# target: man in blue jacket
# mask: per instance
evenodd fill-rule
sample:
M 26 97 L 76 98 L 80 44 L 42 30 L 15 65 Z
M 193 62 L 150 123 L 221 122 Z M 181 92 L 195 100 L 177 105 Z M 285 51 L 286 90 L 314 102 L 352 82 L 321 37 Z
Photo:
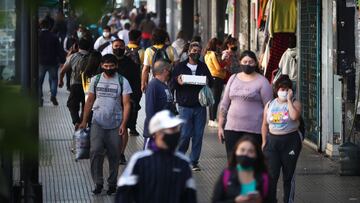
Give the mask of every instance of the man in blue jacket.
M 192 148 L 190 156 L 190 159 L 193 166 L 192 170 L 197 171 L 201 170 L 198 164 L 201 152 L 204 129 L 206 121 L 206 107 L 201 106 L 199 102 L 199 93 L 203 86 L 201 85 L 184 84 L 181 75 L 189 75 L 206 76 L 208 85 L 211 87 L 212 83 L 212 76 L 205 63 L 204 63 L 199 60 L 201 51 L 201 45 L 197 42 L 192 42 L 189 47 L 188 56 L 189 54 L 189 59 L 180 63 L 174 68 L 173 75 L 170 86 L 171 86 L 172 91 L 176 91 L 176 101 L 179 105 L 178 109 L 180 118 L 186 121 L 181 130 L 181 136 L 180 140 L 179 151 L 186 153 L 191 139 L 192 141 Z
M 149 132 L 154 138 L 148 149 L 135 153 L 131 158 L 126 168 L 117 183 L 118 188 L 115 202 L 120 203 L 127 203 L 131 202 L 142 203 L 196 203 L 196 192 L 194 178 L 193 180 L 189 160 L 185 155 L 176 150 L 180 135 L 180 126 L 184 121 L 176 117 L 168 110 L 164 110 L 155 114 L 151 119 L 149 125 Z

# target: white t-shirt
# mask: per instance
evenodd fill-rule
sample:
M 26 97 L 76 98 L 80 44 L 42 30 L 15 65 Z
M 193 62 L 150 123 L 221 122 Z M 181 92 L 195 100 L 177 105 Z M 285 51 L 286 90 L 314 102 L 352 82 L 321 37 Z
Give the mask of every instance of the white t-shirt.
M 189 64 L 191 63 L 187 63 L 187 68 L 188 66 L 191 70 L 192 71 L 192 75 L 195 75 L 196 73 L 197 67 L 198 65 L 197 64 L 195 65 Z
M 110 42 L 110 46 L 111 46 L 111 42 L 116 39 L 116 38 L 112 36 L 111 38 L 107 39 L 106 39 L 102 36 L 101 36 L 95 41 L 94 45 L 94 49 L 97 50 L 98 50 L 99 47 L 105 43 Z
M 93 111 L 93 122 L 95 122 L 103 128 L 106 129 L 114 129 L 120 126 L 122 119 L 123 110 L 121 105 L 122 95 L 126 95 L 131 94 L 132 90 L 127 79 L 124 77 L 122 77 L 123 83 L 122 88 L 123 86 L 122 94 L 120 96 L 121 88 L 119 82 L 119 76 L 117 72 L 112 78 L 105 78 L 103 72 L 95 88 L 95 83 L 97 76 L 92 77 L 89 90 L 90 93 L 96 93 L 96 98 L 92 109 Z M 94 91 L 96 87 L 96 92 Z
M 125 40 L 124 41 L 125 45 L 127 46 L 129 42 L 129 34 L 128 36 L 129 30 L 124 29 L 118 32 L 118 34 L 119 39 Z

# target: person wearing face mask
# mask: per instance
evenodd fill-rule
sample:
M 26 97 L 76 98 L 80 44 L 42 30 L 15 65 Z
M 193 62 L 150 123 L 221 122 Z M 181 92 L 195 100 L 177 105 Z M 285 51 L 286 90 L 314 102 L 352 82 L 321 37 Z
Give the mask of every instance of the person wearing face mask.
M 74 125 L 76 131 L 82 119 L 84 104 L 85 106 L 85 97 L 84 92 L 82 86 L 82 79 L 81 75 L 85 68 L 88 62 L 90 53 L 91 46 L 91 42 L 85 38 L 81 38 L 78 45 L 79 47 L 79 51 L 72 54 L 72 55 L 68 56 L 66 61 L 60 72 L 59 87 L 63 87 L 64 84 L 63 79 L 66 73 L 71 70 L 70 90 L 70 94 L 68 98 L 67 104 L 72 120 L 72 122 Z M 79 113 L 80 109 L 81 111 L 80 116 Z M 80 107 L 81 104 L 81 109 Z
M 225 68 L 228 72 L 229 73 L 228 75 L 234 74 L 240 72 L 239 56 L 238 43 L 237 39 L 232 37 L 231 38 L 231 34 L 224 42 L 223 50 L 222 55 L 222 60 L 224 60 L 225 64 Z
M 102 57 L 101 64 L 103 73 L 97 75 L 92 77 L 88 93 L 88 97 L 85 105 L 83 118 L 79 128 L 82 129 L 86 128 L 90 115 L 92 109 L 92 117 L 90 135 L 90 159 L 91 173 L 95 188 L 92 193 L 96 195 L 102 193 L 104 179 L 103 176 L 103 170 L 104 154 L 106 153 L 109 165 L 109 173 L 107 194 L 110 195 L 116 192 L 116 182 L 118 171 L 120 155 L 121 137 L 126 131 L 126 126 L 130 112 L 130 95 L 132 91 L 130 86 L 128 80 L 117 73 L 117 58 L 113 55 L 109 54 Z
M 228 163 L 228 167 L 222 172 L 215 185 L 212 198 L 212 203 L 228 202 L 243 203 L 256 203 L 267 202 L 269 183 L 269 179 L 263 153 L 262 153 L 260 145 L 251 136 L 244 136 L 236 143 L 234 148 L 231 153 L 230 159 Z
M 110 28 L 109 26 L 105 26 L 103 29 L 103 34 L 95 41 L 94 46 L 94 50 L 98 51 L 99 52 L 104 56 L 106 54 L 111 53 L 111 42 L 116 39 L 113 35 L 112 37 L 110 33 Z
M 118 180 L 117 185 L 117 193 L 115 199 L 115 203 L 126 203 L 130 202 L 141 203 L 184 203 L 182 202 L 192 203 L 197 202 L 195 185 L 188 158 L 183 154 L 177 151 L 176 149 L 180 136 L 180 125 L 185 121 L 176 117 L 169 110 L 162 110 L 154 115 L 151 119 L 149 125 L 149 132 L 153 138 L 148 149 L 135 153 L 131 158 L 123 173 Z
M 162 110 L 166 109 L 170 111 L 175 114 L 176 113 L 176 109 L 173 96 L 167 83 L 169 81 L 171 74 L 171 70 L 172 66 L 167 61 L 159 61 L 155 62 L 154 67 L 152 71 L 154 76 L 154 78 L 149 82 L 147 90 L 145 94 L 146 99 L 145 108 L 146 117 L 144 123 L 144 148 L 145 150 L 150 139 L 150 136 L 148 128 L 150 119 L 156 113 Z
M 206 76 L 207 80 L 207 85 L 211 88 L 213 84 L 213 80 L 210 72 L 206 64 L 200 61 L 201 45 L 197 42 L 192 42 L 189 46 L 189 59 L 180 63 L 174 68 L 170 85 L 172 92 L 176 91 L 175 97 L 179 106 L 178 107 L 179 114 L 181 118 L 187 121 L 182 128 L 179 150 L 184 153 L 187 151 L 191 140 L 192 142 L 192 146 L 190 158 L 194 171 L 200 171 L 199 162 L 201 152 L 204 129 L 206 122 L 206 107 L 201 106 L 199 102 L 199 93 L 203 86 L 203 85 L 184 84 L 182 80 L 182 75 L 187 75 Z
M 212 38 L 209 42 L 206 49 L 205 48 L 205 53 L 206 53 L 204 58 L 207 66 L 208 67 L 213 78 L 213 85 L 211 89 L 214 96 L 215 103 L 209 107 L 209 117 L 208 126 L 217 128 L 218 124 L 216 120 L 218 107 L 221 97 L 224 86 L 226 74 L 226 71 L 222 65 L 219 55 L 221 53 L 216 51 L 221 45 L 222 42 L 218 39 L 216 38 Z
M 269 203 L 277 202 L 276 195 L 277 184 L 280 172 L 281 169 L 283 173 L 283 179 L 284 203 L 294 202 L 295 192 L 295 178 L 294 174 L 297 162 L 302 146 L 302 135 L 299 130 L 301 114 L 301 103 L 293 98 L 292 83 L 288 75 L 281 75 L 275 83 L 274 91 L 276 96 L 276 98 L 268 103 L 265 107 L 262 128 L 262 138 L 263 142 L 262 146 L 264 153 L 268 160 L 270 180 L 271 183 L 269 191 Z
M 140 110 L 140 102 L 142 94 L 140 87 L 141 87 L 140 69 L 140 65 L 133 62 L 130 57 L 124 55 L 125 51 L 125 44 L 123 40 L 119 39 L 115 39 L 112 43 L 112 51 L 117 59 L 117 63 L 118 67 L 117 69 L 118 73 L 126 78 L 129 82 L 132 89 L 132 92 L 130 96 L 131 108 L 129 120 L 126 127 L 130 129 L 130 135 L 134 136 L 138 136 L 139 134 L 136 129 L 136 123 L 138 115 L 138 111 Z M 128 137 L 128 132 L 126 131 L 122 138 L 122 145 L 120 159 L 120 164 L 126 164 L 126 159 L 124 153 L 127 145 Z
M 232 75 L 227 83 L 220 106 L 218 134 L 218 138 L 220 142 L 225 142 L 225 148 L 229 159 L 230 154 L 233 149 L 234 145 L 242 136 L 247 135 L 252 136 L 261 145 L 262 140 L 261 135 L 261 127 L 264 107 L 268 101 L 272 100 L 272 88 L 266 78 L 257 72 L 258 68 L 258 62 L 255 54 L 251 51 L 243 51 L 240 56 L 240 67 L 242 72 Z

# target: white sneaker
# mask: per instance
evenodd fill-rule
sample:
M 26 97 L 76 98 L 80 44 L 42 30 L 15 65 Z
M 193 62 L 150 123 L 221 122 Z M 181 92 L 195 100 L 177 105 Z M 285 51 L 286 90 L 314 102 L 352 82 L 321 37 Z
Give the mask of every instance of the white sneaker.
M 213 121 L 213 126 L 211 127 L 218 128 L 218 122 L 217 121 Z

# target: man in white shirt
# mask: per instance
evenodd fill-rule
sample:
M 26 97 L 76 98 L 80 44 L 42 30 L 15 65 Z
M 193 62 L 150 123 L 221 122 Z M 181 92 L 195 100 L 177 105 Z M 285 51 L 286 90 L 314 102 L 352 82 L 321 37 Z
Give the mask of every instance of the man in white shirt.
M 102 53 L 109 45 L 111 49 L 111 42 L 116 39 L 116 38 L 110 35 L 110 28 L 109 26 L 105 26 L 103 29 L 103 35 L 98 38 L 95 42 L 94 45 L 94 50 L 98 51 L 104 55 L 106 54 L 104 53 L 105 54 Z
M 124 28 L 124 29 L 118 32 L 118 36 L 120 40 L 121 38 L 125 43 L 126 47 L 128 45 L 129 41 L 129 31 L 131 26 L 130 23 L 125 23 Z

